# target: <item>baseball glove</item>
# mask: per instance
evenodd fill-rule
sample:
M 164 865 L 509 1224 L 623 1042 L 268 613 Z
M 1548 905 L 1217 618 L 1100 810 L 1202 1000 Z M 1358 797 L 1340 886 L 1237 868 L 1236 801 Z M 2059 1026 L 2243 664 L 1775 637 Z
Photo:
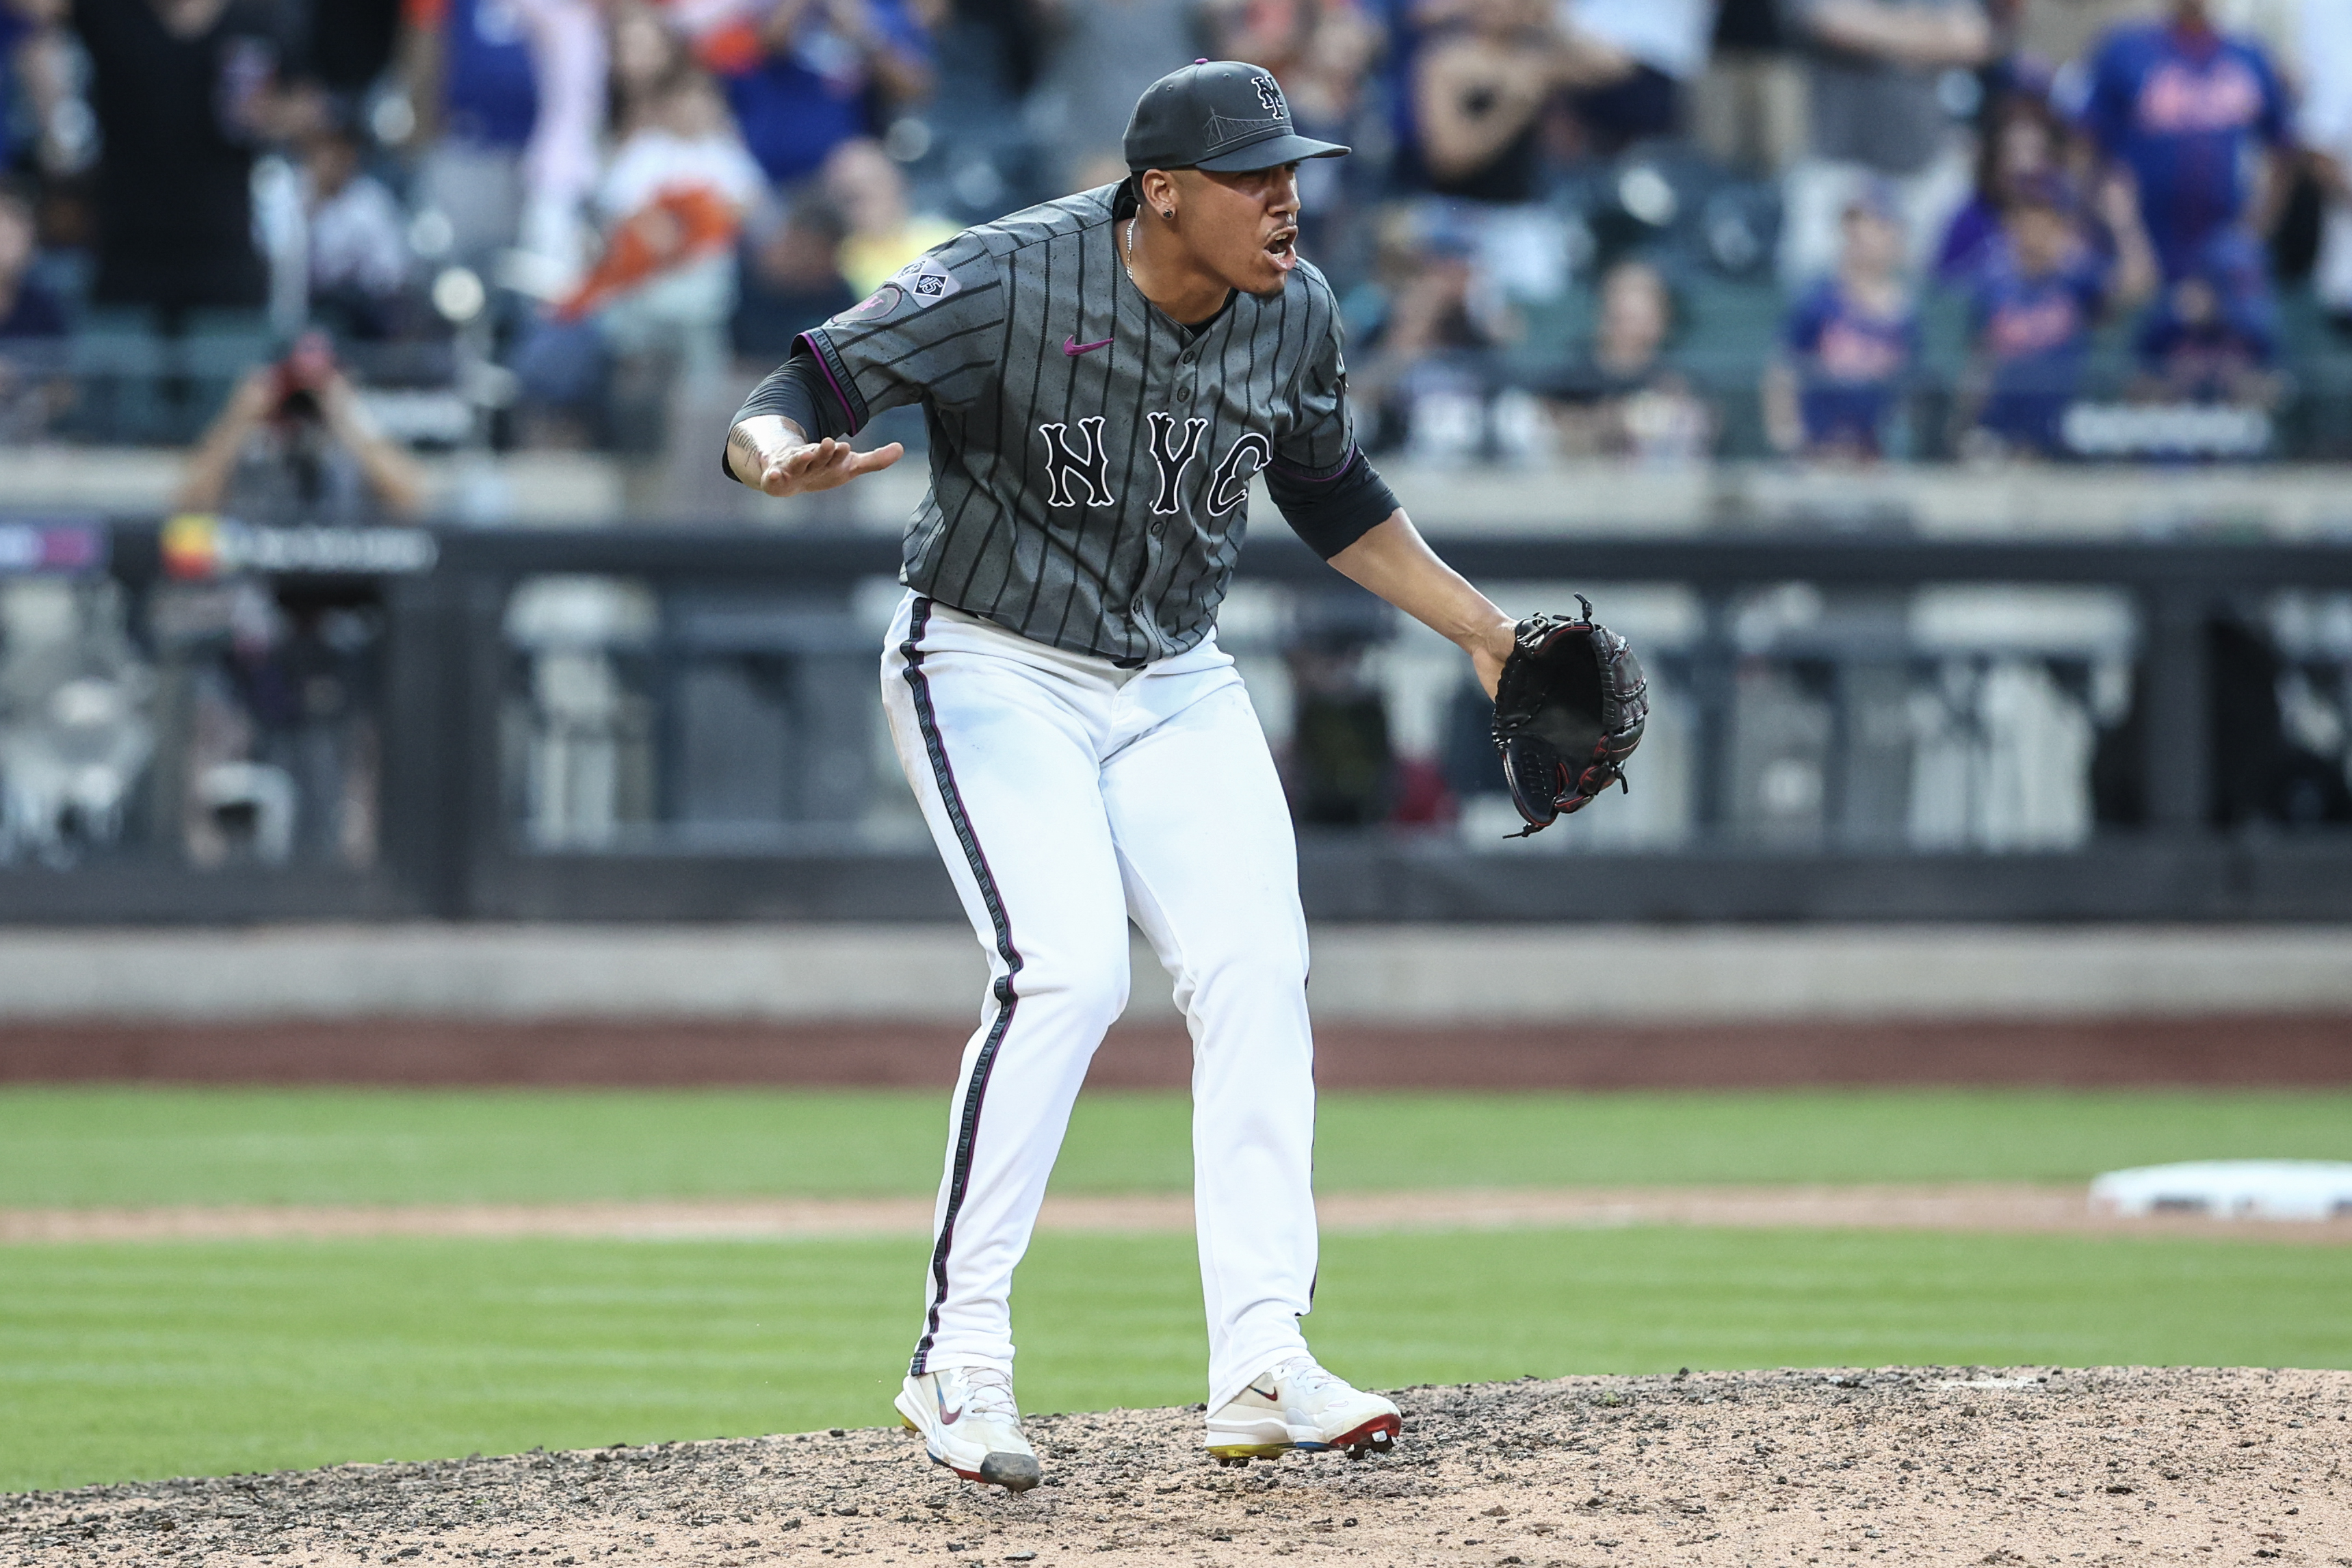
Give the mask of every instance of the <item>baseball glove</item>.
M 1649 707 L 1643 668 L 1624 639 L 1593 620 L 1590 602 L 1580 594 L 1580 619 L 1537 613 L 1517 624 L 1514 649 L 1500 673 L 1492 732 L 1514 804 L 1528 825 L 1517 837 L 1527 837 L 1586 805 L 1613 784 L 1627 788 L 1621 766 L 1641 742 Z

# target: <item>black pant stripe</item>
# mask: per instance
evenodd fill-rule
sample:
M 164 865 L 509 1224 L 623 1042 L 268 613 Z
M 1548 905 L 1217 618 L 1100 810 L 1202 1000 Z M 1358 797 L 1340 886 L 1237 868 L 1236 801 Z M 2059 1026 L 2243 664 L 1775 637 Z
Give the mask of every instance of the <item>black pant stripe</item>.
M 998 1013 L 976 1058 L 964 1098 L 951 1167 L 946 1207 L 931 1261 L 932 1298 L 924 1331 L 911 1360 L 909 1375 L 922 1375 L 939 1328 L 940 1310 L 948 1289 L 948 1266 L 956 1220 L 966 1193 L 982 1108 L 993 1064 L 1019 1000 L 1013 982 L 1023 964 L 996 883 L 961 800 L 936 718 L 920 646 L 932 606 L 930 599 L 918 596 L 912 605 L 909 635 L 899 649 L 928 758 L 946 811 L 991 920 L 996 948 L 1007 973 L 994 984 Z

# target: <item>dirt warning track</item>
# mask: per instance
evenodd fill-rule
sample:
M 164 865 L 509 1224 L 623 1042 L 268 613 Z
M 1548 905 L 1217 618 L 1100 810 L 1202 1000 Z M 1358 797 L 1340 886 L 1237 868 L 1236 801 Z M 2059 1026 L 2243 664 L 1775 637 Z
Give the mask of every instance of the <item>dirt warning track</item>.
M 1536 1021 L 1428 1027 L 1321 1021 L 1317 1029 L 1317 1079 L 1323 1089 L 1573 1089 L 1782 1087 L 1828 1084 L 2318 1087 L 2352 1085 L 2352 1014 L 2149 1018 L 1758 1021 L 1735 1024 L 1612 1023 L 1602 1029 Z M 969 1026 L 958 1024 L 776 1024 L 592 1019 L 514 1023 L 457 1019 L 352 1019 L 237 1024 L 14 1022 L 0 1027 L 0 1082 L 102 1081 L 584 1086 L 782 1085 L 950 1088 Z M 1182 1089 L 1190 1083 L 1192 1049 L 1181 1024 L 1114 1027 L 1094 1062 L 1087 1080 L 1093 1089 Z
M 1573 1379 L 1396 1391 L 1408 1425 L 1397 1456 L 1353 1463 L 1329 1454 L 1220 1469 L 1203 1455 L 1194 1410 L 1033 1416 L 1028 1426 L 1048 1469 L 1046 1485 L 1017 1498 L 980 1490 L 928 1464 L 911 1436 L 877 1429 L 100 1488 L 0 1500 L 0 1561 L 56 1564 L 656 1563 L 716 1568 L 799 1562 L 1063 1564 L 1342 1563 L 1581 1568 L 1618 1565 L 1951 1564 L 2352 1563 L 2352 1373 L 2126 1369 L 1897 1369 Z

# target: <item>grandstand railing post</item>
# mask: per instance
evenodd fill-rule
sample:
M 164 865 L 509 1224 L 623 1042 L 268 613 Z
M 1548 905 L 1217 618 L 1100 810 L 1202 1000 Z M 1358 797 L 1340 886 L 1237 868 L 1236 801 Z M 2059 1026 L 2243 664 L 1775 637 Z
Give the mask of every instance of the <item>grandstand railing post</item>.
M 2150 588 L 2143 597 L 2144 740 L 2143 760 L 2147 827 L 2156 834 L 2187 837 L 2201 834 L 2210 817 L 2210 703 L 2207 628 L 2208 592 L 2191 584 L 2167 583 Z
M 478 567 L 459 578 L 461 634 L 449 660 L 452 677 L 446 716 L 456 760 L 446 798 L 449 840 L 458 847 L 464 914 L 469 918 L 497 918 L 509 893 L 513 845 L 504 810 L 506 785 L 501 726 L 507 660 L 503 632 L 503 611 L 513 582 L 508 573 Z
M 465 912 L 462 892 L 466 844 L 452 829 L 450 805 L 467 762 L 460 731 L 450 717 L 455 667 L 464 658 L 464 626 L 458 607 L 463 578 L 444 565 L 426 574 L 387 580 L 390 657 L 383 711 L 384 854 L 391 869 L 422 912 L 437 918 L 457 918 Z
M 1692 661 L 1694 768 L 1692 809 L 1696 840 L 1706 845 L 1718 840 L 1730 816 L 1730 733 L 1735 699 L 1735 654 L 1730 633 L 1732 585 L 1717 582 L 1695 583 L 1700 611 L 1699 636 Z

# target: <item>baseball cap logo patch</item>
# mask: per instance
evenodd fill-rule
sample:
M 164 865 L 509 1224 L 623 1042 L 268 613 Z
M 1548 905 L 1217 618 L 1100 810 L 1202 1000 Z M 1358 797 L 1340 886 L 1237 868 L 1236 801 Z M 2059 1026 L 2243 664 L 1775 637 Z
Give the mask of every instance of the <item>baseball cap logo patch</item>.
M 1279 117 L 1286 113 L 1286 107 L 1276 80 L 1269 75 L 1259 75 L 1254 84 L 1258 99 L 1270 116 Z

